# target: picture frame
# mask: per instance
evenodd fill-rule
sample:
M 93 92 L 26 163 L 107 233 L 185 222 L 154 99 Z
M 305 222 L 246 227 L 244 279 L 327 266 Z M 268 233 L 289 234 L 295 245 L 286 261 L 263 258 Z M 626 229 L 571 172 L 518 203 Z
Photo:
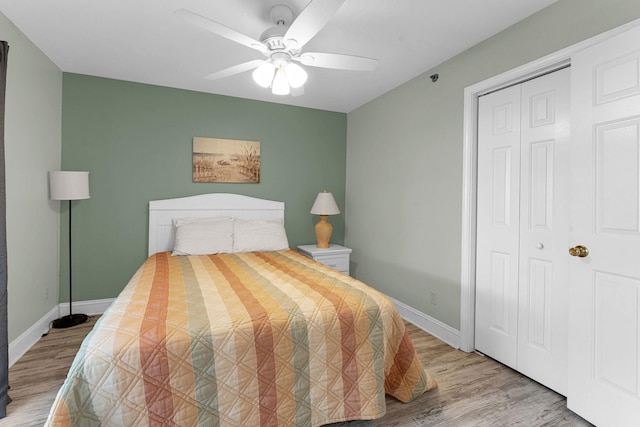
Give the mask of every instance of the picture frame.
M 192 155 L 192 181 L 198 183 L 260 183 L 260 173 L 261 165 L 259 141 L 225 139 L 206 137 L 194 137 Z

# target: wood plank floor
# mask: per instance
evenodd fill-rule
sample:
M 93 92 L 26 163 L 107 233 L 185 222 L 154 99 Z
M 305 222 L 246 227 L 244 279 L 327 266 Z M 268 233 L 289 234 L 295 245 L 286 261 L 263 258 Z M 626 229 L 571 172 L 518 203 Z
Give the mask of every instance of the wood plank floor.
M 567 409 L 565 398 L 489 358 L 456 350 L 411 324 L 406 324 L 418 353 L 426 368 L 439 383 L 439 387 L 407 404 L 402 404 L 392 398 L 387 398 L 387 415 L 379 420 L 332 424 L 331 427 L 373 427 L 472 426 L 476 427 L 519 426 L 533 427 L 540 426 L 565 426 L 578 427 L 591 425 Z M 68 329 L 52 330 L 11 367 L 9 374 L 11 403 L 8 407 L 8 416 L 0 422 L 0 427 L 34 427 L 43 425 L 58 390 L 83 339 L 93 326 L 97 318 L 92 318 L 89 323 Z
M 9 395 L 13 401 L 7 406 L 7 417 L 0 421 L 0 427 L 11 427 L 18 426 L 22 427 L 43 426 L 58 391 L 65 379 L 70 366 L 84 338 L 92 328 L 98 317 L 92 317 L 89 322 L 72 328 L 64 329 L 51 329 L 47 335 L 43 337 L 9 369 Z

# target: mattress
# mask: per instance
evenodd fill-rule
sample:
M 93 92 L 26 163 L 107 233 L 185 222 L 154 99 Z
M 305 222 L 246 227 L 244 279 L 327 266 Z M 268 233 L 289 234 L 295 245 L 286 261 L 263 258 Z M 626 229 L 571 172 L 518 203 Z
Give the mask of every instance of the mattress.
M 282 251 L 196 256 L 171 256 L 170 252 L 157 253 L 146 260 L 84 341 L 57 396 L 47 421 L 46 426 L 165 426 L 315 426 L 347 420 L 379 418 L 385 414 L 385 393 L 406 403 L 437 385 L 423 368 L 401 318 L 387 297 L 365 284 L 305 257 L 293 250 Z

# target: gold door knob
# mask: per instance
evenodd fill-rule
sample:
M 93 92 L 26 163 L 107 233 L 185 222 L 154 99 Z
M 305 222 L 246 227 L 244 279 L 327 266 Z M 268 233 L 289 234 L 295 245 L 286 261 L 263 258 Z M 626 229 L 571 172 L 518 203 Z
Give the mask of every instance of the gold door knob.
M 589 251 L 587 247 L 580 245 L 575 246 L 569 249 L 570 256 L 585 257 L 589 255 Z

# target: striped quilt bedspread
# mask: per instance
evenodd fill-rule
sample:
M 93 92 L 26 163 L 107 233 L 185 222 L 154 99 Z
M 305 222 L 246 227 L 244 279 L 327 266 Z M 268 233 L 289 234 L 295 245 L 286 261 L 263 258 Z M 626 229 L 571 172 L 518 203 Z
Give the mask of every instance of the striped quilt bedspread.
M 82 344 L 50 412 L 46 426 L 315 426 L 347 420 L 380 418 L 385 412 L 385 392 L 406 403 L 437 384 L 423 369 L 401 318 L 387 297 L 362 283 L 305 257 L 293 250 L 275 252 L 259 252 L 202 256 L 171 256 L 170 252 L 157 253 L 147 259 Z

